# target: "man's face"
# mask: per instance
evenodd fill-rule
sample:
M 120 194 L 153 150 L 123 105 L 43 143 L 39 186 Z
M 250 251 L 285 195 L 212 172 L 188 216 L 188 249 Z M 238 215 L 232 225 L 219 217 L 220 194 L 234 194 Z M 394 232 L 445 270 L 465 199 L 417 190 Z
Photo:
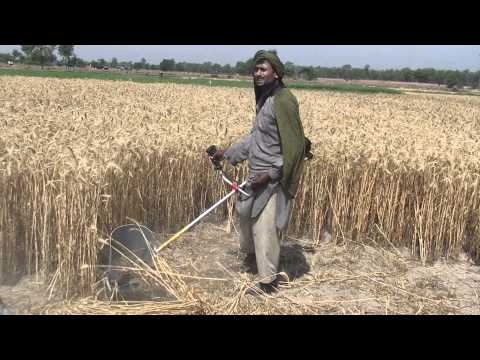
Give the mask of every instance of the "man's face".
M 255 85 L 260 86 L 269 84 L 279 77 L 274 70 L 269 62 L 265 60 L 259 60 L 255 65 L 253 74 Z

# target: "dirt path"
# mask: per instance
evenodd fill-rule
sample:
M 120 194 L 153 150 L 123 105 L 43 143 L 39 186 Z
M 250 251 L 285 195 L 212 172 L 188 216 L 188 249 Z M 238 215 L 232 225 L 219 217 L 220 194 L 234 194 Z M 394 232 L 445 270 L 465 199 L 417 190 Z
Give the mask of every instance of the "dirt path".
M 465 257 L 448 263 L 442 260 L 431 266 L 424 267 L 404 249 L 384 249 L 352 243 L 339 246 L 330 241 L 325 241 L 315 248 L 311 248 L 307 240 L 287 238 L 283 244 L 281 254 L 281 270 L 288 275 L 289 282 L 282 284 L 280 292 L 268 298 L 270 313 L 327 314 L 480 314 L 480 269 Z M 226 233 L 226 226 L 204 223 L 197 226 L 194 231 L 188 233 L 165 249 L 162 254 L 172 268 L 178 273 L 189 276 L 185 280 L 198 295 L 206 299 L 227 299 L 236 295 L 235 283 L 240 278 L 255 281 L 255 267 L 246 267 L 238 251 L 238 236 L 235 231 Z M 48 302 L 48 291 L 44 285 L 35 282 L 33 278 L 25 278 L 14 286 L 0 286 L 0 297 L 10 311 L 21 314 L 38 313 Z M 247 301 L 251 304 L 257 302 L 262 305 L 265 300 L 254 298 Z

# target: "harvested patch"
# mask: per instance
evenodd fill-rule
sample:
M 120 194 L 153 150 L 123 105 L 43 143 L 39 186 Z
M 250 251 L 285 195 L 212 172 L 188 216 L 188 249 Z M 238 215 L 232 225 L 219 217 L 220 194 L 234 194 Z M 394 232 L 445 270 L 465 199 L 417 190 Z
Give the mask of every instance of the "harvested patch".
M 465 257 L 447 262 L 441 259 L 432 266 L 424 266 L 405 249 L 385 248 L 346 241 L 340 246 L 331 241 L 325 241 L 312 248 L 308 239 L 285 239 L 281 253 L 281 269 L 285 281 L 281 283 L 279 292 L 269 296 L 253 297 L 245 295 L 247 289 L 255 283 L 255 271 L 245 266 L 238 252 L 238 235 L 233 231 L 228 234 L 226 224 L 200 224 L 194 230 L 160 253 L 165 267 L 153 276 L 171 285 L 177 299 L 168 301 L 147 301 L 119 302 L 99 301 L 92 297 L 36 307 L 35 312 L 49 314 L 480 314 L 480 303 L 478 295 L 480 280 L 480 268 Z

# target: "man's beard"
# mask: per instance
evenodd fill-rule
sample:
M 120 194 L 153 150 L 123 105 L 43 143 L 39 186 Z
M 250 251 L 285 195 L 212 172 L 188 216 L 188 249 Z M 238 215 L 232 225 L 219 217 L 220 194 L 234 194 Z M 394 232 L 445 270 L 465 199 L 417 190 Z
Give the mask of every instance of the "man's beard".
M 260 88 L 261 88 L 266 85 L 268 85 L 268 83 L 266 83 L 265 79 L 259 78 L 254 80 L 255 85 L 259 87 Z
M 257 82 L 254 78 L 254 86 L 255 98 L 258 109 L 259 110 L 263 105 L 268 96 L 269 96 L 274 93 L 277 89 L 283 85 L 282 82 L 276 79 L 268 83 L 264 82 L 266 80 L 262 79 L 263 81 L 263 85 L 257 85 Z

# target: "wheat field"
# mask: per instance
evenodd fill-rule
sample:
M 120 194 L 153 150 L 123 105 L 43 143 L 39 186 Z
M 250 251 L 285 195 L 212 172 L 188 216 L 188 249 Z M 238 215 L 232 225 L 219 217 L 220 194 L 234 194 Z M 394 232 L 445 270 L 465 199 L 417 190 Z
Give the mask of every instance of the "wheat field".
M 66 298 L 74 294 L 89 295 L 95 290 L 97 253 L 103 241 L 116 226 L 136 220 L 149 226 L 156 231 L 179 230 L 225 193 L 204 153 L 209 144 L 226 146 L 249 132 L 254 118 L 254 98 L 252 89 L 227 88 L 169 84 L 144 84 L 95 80 L 0 77 L 0 281 L 20 272 L 34 273 L 63 290 Z M 371 95 L 293 90 L 299 101 L 300 111 L 306 134 L 313 142 L 314 159 L 307 163 L 295 205 L 289 232 L 310 236 L 313 246 L 319 243 L 323 230 L 329 230 L 337 242 L 372 240 L 410 248 L 425 264 L 443 256 L 454 257 L 464 250 L 477 262 L 480 257 L 480 202 L 478 178 L 480 171 L 480 97 L 418 94 L 412 95 L 375 94 Z M 227 218 L 229 209 L 225 207 L 216 212 L 219 217 Z M 233 171 L 242 177 L 244 168 Z

